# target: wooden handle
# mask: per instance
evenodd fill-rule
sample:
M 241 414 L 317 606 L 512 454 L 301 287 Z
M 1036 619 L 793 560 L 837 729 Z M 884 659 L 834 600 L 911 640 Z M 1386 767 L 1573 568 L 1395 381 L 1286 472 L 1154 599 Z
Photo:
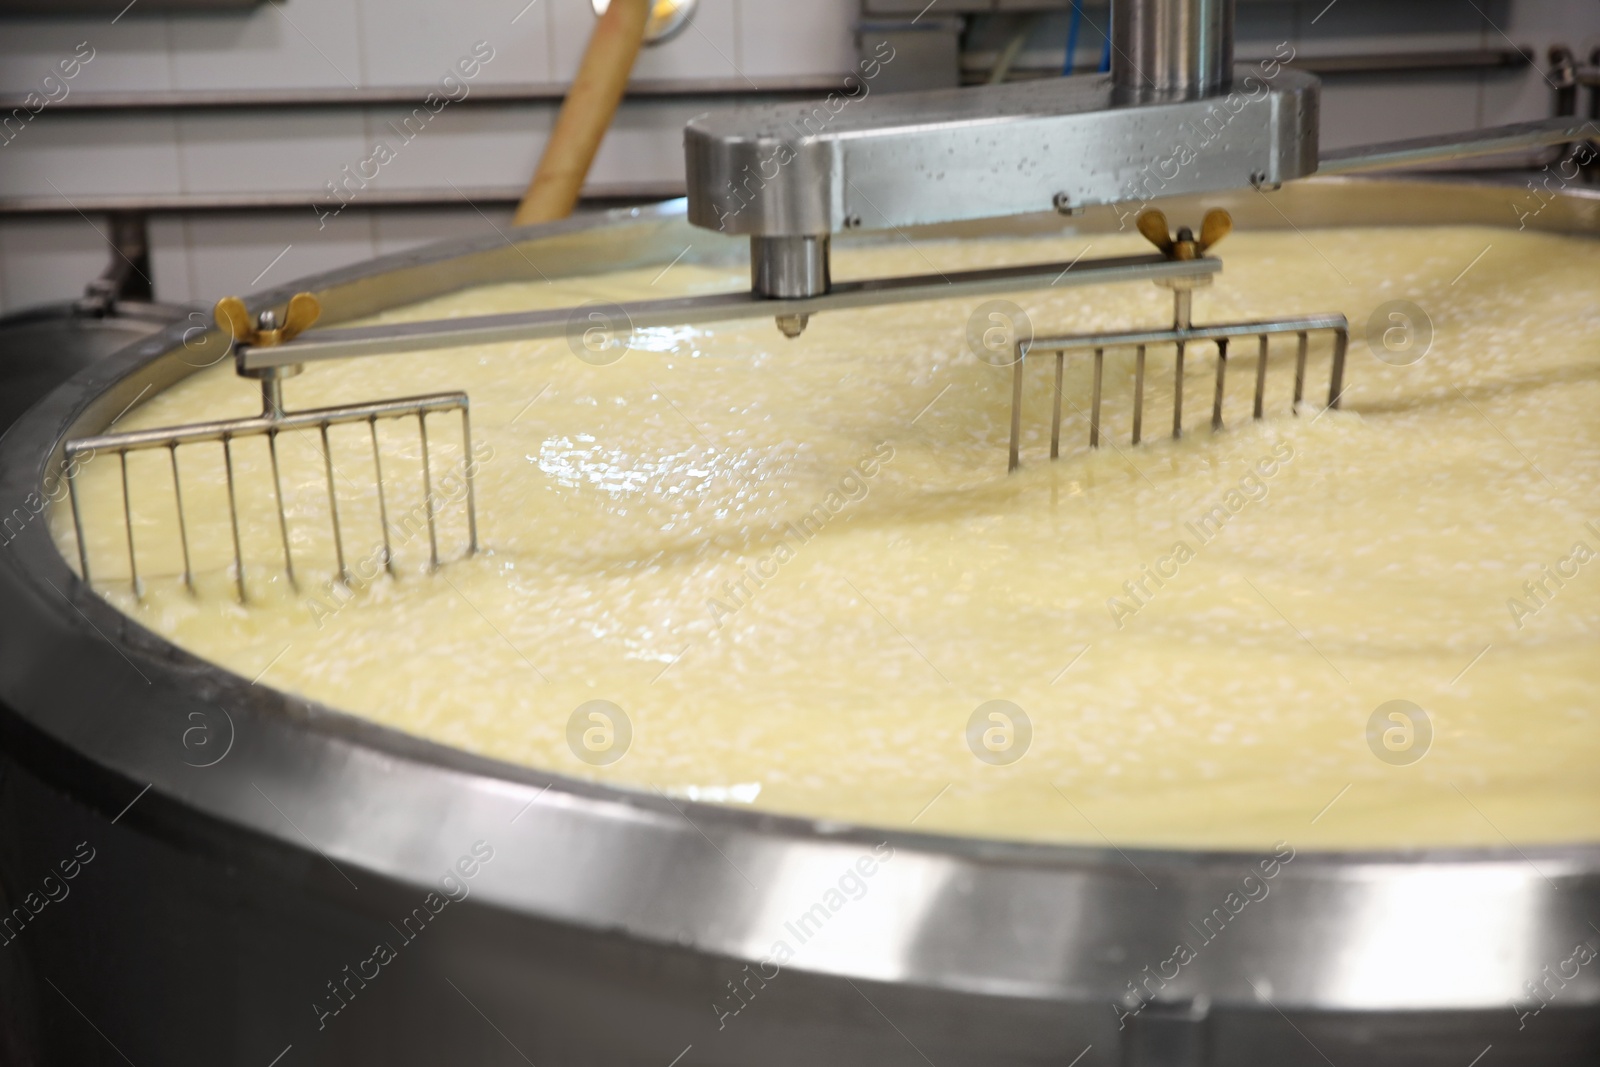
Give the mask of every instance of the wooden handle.
M 519 226 L 565 218 L 571 214 L 595 156 L 621 100 L 644 37 L 652 0 L 613 0 L 597 22 L 577 74 L 566 97 L 535 174 L 513 220 Z

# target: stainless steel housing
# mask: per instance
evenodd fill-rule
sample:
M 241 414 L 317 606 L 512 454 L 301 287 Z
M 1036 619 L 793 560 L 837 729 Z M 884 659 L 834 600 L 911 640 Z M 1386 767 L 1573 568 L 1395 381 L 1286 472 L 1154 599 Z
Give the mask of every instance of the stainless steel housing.
M 689 221 L 722 233 L 768 237 L 813 235 L 925 225 L 1277 184 L 1311 174 L 1318 160 L 1318 84 L 1316 78 L 1280 67 L 1270 72 L 1240 66 L 1235 74 L 1236 92 L 1227 96 L 1139 103 L 1118 102 L 1109 74 L 854 100 L 836 93 L 822 103 L 734 108 L 696 117 L 685 129 Z M 864 97 L 870 83 L 861 81 L 855 95 Z
M 164 389 L 223 352 L 185 348 L 181 324 L 83 372 L 32 409 L 0 441 L 0 502 L 11 517 L 0 568 L 0 882 L 8 915 L 83 845 L 95 853 L 63 899 L 50 901 L 0 944 L 0 1054 L 18 1063 L 507 1063 L 567 1064 L 1176 1065 L 1468 1064 L 1492 1043 L 1492 1063 L 1573 1064 L 1600 1056 L 1600 966 L 1559 977 L 1600 914 L 1600 845 L 1294 855 L 1270 890 L 1173 977 L 1152 979 L 1264 858 L 1242 854 L 1051 846 L 948 837 L 779 817 L 597 786 L 487 760 L 399 734 L 199 661 L 116 611 L 78 581 L 32 506 L 59 485 L 64 440 L 97 432 L 145 391 Z M 317 292 L 330 324 L 479 283 L 666 264 L 692 243 L 692 260 L 742 263 L 745 245 L 692 229 L 679 204 L 564 223 L 400 254 L 261 294 L 251 312 L 280 304 L 300 287 Z M 1163 204 L 1177 220 L 1226 206 L 1241 227 L 1443 223 L 1519 224 L 1538 230 L 1600 235 L 1600 196 L 1568 192 L 1536 200 L 1517 188 L 1334 179 Z M 869 890 L 833 914 L 777 973 L 761 963 L 778 939 L 877 847 Z M 1052 214 L 925 231 L 917 237 L 1117 230 L 1114 211 L 1064 220 Z M 407 938 L 405 919 L 453 884 L 469 892 Z M 392 942 L 397 957 L 364 980 L 378 942 Z M 1129 1015 L 1129 990 L 1144 986 L 1150 1006 Z M 479 841 L 494 858 L 461 875 Z

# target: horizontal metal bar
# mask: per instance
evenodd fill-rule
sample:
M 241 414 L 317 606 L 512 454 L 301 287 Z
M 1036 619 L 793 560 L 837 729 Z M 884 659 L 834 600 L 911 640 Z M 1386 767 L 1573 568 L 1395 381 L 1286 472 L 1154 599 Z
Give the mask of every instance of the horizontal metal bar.
M 69 458 L 85 453 L 136 451 L 204 441 L 217 441 L 276 431 L 364 422 L 377 418 L 399 418 L 439 411 L 466 410 L 469 404 L 467 394 L 455 392 L 394 399 L 364 404 L 335 406 L 287 413 L 277 418 L 258 416 L 107 434 L 68 441 L 64 452 Z
M 56 196 L 0 197 L 0 215 L 69 215 L 109 213 L 168 213 L 273 210 L 293 211 L 324 210 L 338 206 L 322 189 L 297 191 L 235 194 L 221 193 L 117 195 L 86 194 L 69 200 Z M 425 187 L 413 189 L 365 190 L 346 204 L 353 210 L 375 208 L 498 207 L 518 204 L 526 189 L 521 186 L 494 186 L 490 187 Z M 589 204 L 664 200 L 685 196 L 685 184 L 680 180 L 591 183 L 582 190 L 582 202 Z
M 635 302 L 619 306 L 633 329 L 768 317 L 815 314 L 827 311 L 973 295 L 1129 281 L 1211 276 L 1221 270 L 1221 262 L 1213 257 L 1177 262 L 1153 254 L 836 283 L 826 295 L 802 299 L 772 299 L 745 292 Z M 564 308 L 380 326 L 314 330 L 285 345 L 239 349 L 236 355 L 240 369 L 251 370 L 318 360 L 419 351 L 455 346 L 560 337 L 587 324 L 580 316 L 587 308 Z
M 1567 116 L 1534 122 L 1506 125 L 1446 135 L 1405 140 L 1333 150 L 1322 155 L 1317 173 L 1321 175 L 1341 175 L 1460 160 L 1600 138 L 1600 124 L 1593 120 Z
M 1531 65 L 1531 48 L 1524 50 L 1508 47 L 1476 50 L 1423 50 L 1383 53 L 1332 54 L 1323 56 L 1299 55 L 1282 65 L 1321 77 L 1345 75 L 1422 73 L 1443 71 L 1514 70 Z M 1058 60 L 1046 65 L 1035 63 L 1019 64 L 1011 68 L 1011 81 L 1023 77 L 1060 77 L 1062 63 Z M 963 59 L 963 76 L 973 78 L 972 85 L 986 79 L 994 64 L 994 58 L 968 54 Z M 1243 55 L 1236 57 L 1237 63 L 1260 63 L 1276 57 Z
M 1215 340 L 1255 335 L 1304 332 L 1320 330 L 1348 330 L 1348 321 L 1343 314 L 1325 314 L 1305 317 L 1234 323 L 1211 326 L 1194 326 L 1182 329 L 1166 328 L 1064 335 L 1053 337 L 1035 337 L 1029 351 L 1048 351 L 1084 348 L 1117 347 Z
M 73 92 L 50 106 L 51 112 L 169 111 L 305 108 L 342 108 L 376 106 L 420 106 L 427 96 L 445 97 L 438 85 L 295 89 L 166 90 L 119 92 Z M 745 101 L 753 97 L 816 96 L 840 89 L 850 72 L 833 75 L 812 75 L 751 81 L 741 78 L 667 79 L 636 79 L 629 83 L 624 100 L 646 100 L 738 97 Z M 571 88 L 564 82 L 500 83 L 462 83 L 469 86 L 467 95 L 451 100 L 451 106 L 536 104 L 559 103 Z M 24 107 L 24 94 L 0 94 L 0 114 Z

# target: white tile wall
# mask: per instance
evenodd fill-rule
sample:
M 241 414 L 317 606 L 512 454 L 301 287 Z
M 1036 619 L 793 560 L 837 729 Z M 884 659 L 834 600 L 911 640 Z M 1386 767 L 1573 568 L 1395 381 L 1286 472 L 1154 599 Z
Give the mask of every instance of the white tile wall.
M 0 32 L 0 91 L 17 92 L 38 88 L 45 74 L 59 73 L 58 63 L 77 54 L 81 43 L 89 45 L 84 53 L 91 57 L 68 84 L 69 93 L 164 89 L 172 87 L 167 19 L 162 18 L 138 19 L 129 17 L 112 24 L 96 20 L 10 20 Z
M 52 113 L 48 108 L 38 114 L 12 141 L 0 147 L 0 189 L 7 195 L 54 199 L 98 193 L 139 194 L 167 194 L 181 189 L 175 119 L 167 114 Z
M 170 52 L 175 89 L 354 87 L 363 84 L 365 77 L 363 26 L 355 0 L 277 0 L 236 15 L 170 18 Z
M 462 108 L 447 105 L 407 141 L 403 121 L 412 114 L 410 109 L 370 108 L 367 123 L 367 152 L 380 141 L 392 148 L 396 158 L 381 167 L 373 186 L 385 189 L 445 188 L 452 182 L 462 187 L 517 186 L 525 184 L 532 175 L 550 129 L 554 111 L 548 108 L 520 106 L 482 106 Z
M 243 294 L 280 285 L 306 275 L 343 266 L 373 256 L 376 250 L 371 212 L 352 209 L 320 223 L 308 211 L 304 218 L 278 213 L 196 216 L 185 220 L 185 238 L 193 298 L 208 302 L 228 293 Z
M 357 111 L 319 111 L 286 113 L 254 110 L 244 113 L 201 113 L 180 115 L 177 120 L 181 191 L 191 193 L 237 193 L 290 191 L 314 193 L 327 182 L 340 179 L 342 167 L 354 168 L 371 153 L 362 114 Z
M 513 212 L 508 208 L 485 208 L 481 211 L 464 205 L 460 208 L 394 211 L 375 214 L 376 254 L 385 255 L 443 240 L 489 235 L 510 230 Z
M 764 3 L 759 0 L 743 0 L 738 12 L 737 33 L 737 57 L 742 69 L 767 77 L 840 74 L 854 69 L 857 60 L 854 27 L 860 7 L 859 0 L 808 0 L 802 3 Z
M 0 265 L 4 294 L 9 309 L 72 299 L 81 295 L 87 282 L 99 274 L 107 264 L 108 253 L 102 223 L 72 216 L 7 220 L 4 228 L 3 259 Z
M 553 0 L 474 0 L 455 0 L 448 4 L 423 4 L 403 10 L 392 0 L 358 0 L 366 46 L 368 85 L 412 86 L 435 83 L 471 52 L 474 44 L 482 40 L 494 51 L 491 57 L 474 81 L 502 84 L 549 82 L 552 78 Z

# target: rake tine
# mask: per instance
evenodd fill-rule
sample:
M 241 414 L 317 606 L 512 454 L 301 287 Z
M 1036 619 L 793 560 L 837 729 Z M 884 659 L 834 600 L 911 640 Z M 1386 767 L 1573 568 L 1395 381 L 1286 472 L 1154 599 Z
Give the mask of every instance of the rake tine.
M 276 445 L 277 429 L 272 429 L 267 432 L 275 495 L 280 523 L 280 534 L 284 552 L 286 572 L 292 588 L 298 593 L 299 589 L 293 563 L 286 514 L 286 507 L 281 483 L 279 463 Z
M 1012 401 L 1008 463 L 1008 473 L 1017 470 L 1019 465 L 1021 411 L 1023 387 L 1023 373 L 1025 353 L 1019 342 L 1014 349 L 1016 357 L 1013 364 Z
M 1330 379 L 1329 408 L 1339 409 L 1343 389 L 1343 380 L 1348 340 L 1348 330 L 1338 330 L 1335 335 L 1332 369 Z
M 168 445 L 172 471 L 176 508 L 184 566 L 184 581 L 191 595 L 195 595 L 195 587 L 193 581 L 189 545 L 187 539 L 186 522 L 181 492 L 181 482 L 176 454 L 177 444 Z
M 1223 405 L 1228 343 L 1227 339 L 1223 338 L 1216 341 L 1218 351 L 1212 419 L 1212 428 L 1214 432 L 1223 429 Z
M 1296 415 L 1303 399 L 1308 350 L 1308 332 L 1300 331 L 1297 335 L 1297 351 L 1293 401 L 1293 406 Z
M 127 543 L 129 555 L 131 583 L 132 590 L 136 598 L 142 599 L 142 594 L 137 569 L 127 467 L 127 453 L 125 449 L 118 452 L 121 468 L 121 481 Z
M 86 544 L 76 483 L 76 473 L 69 462 L 67 477 L 75 533 L 77 541 L 82 580 L 86 585 L 91 583 Z
M 372 445 L 380 515 L 380 524 L 383 537 L 385 570 L 393 577 L 395 573 L 393 563 L 389 523 L 387 515 L 380 450 L 376 428 L 377 418 L 374 414 L 369 419 L 369 427 Z
M 431 485 L 431 468 L 426 427 L 426 412 L 418 414 L 421 445 L 423 483 L 424 487 L 424 503 L 428 524 L 430 547 L 430 571 L 436 571 L 439 566 L 435 517 L 435 501 Z
M 238 514 L 236 505 L 234 472 L 232 462 L 230 437 L 224 436 L 222 440 L 224 452 L 232 533 L 236 570 L 236 582 L 239 601 L 242 604 L 247 602 L 245 579 L 241 547 Z
M 1179 340 L 1176 344 L 1173 429 L 1172 435 L 1175 440 L 1182 437 L 1182 411 L 1183 403 L 1185 342 Z
M 1094 375 L 1091 418 L 1091 448 L 1099 448 L 1102 399 L 1102 391 L 1104 352 L 1104 348 L 1096 348 L 1094 358 Z
M 1053 460 L 1059 458 L 1059 448 L 1062 413 L 1065 352 L 1059 349 L 1055 354 L 1055 379 L 1052 409 L 1051 450 L 1050 455 Z
M 1264 419 L 1264 393 L 1267 368 L 1269 339 L 1267 334 L 1261 334 L 1259 341 L 1259 352 L 1254 399 L 1253 418 L 1258 421 Z
M 349 573 L 346 566 L 342 543 L 342 536 L 339 518 L 334 476 L 331 458 L 331 447 L 328 434 L 329 424 L 325 421 L 319 425 L 325 463 L 325 474 L 329 497 L 332 530 L 335 544 L 338 573 L 340 579 L 349 585 Z
M 477 554 L 478 546 L 478 535 L 475 511 L 475 494 L 472 469 L 472 452 L 469 407 L 464 402 L 461 409 L 464 448 L 463 459 L 463 470 L 466 486 L 469 533 L 469 555 Z
M 1137 347 L 1135 391 L 1132 438 L 1132 444 L 1136 445 L 1140 443 L 1142 428 L 1142 409 L 1144 397 L 1144 387 L 1146 346 L 1142 344 Z

